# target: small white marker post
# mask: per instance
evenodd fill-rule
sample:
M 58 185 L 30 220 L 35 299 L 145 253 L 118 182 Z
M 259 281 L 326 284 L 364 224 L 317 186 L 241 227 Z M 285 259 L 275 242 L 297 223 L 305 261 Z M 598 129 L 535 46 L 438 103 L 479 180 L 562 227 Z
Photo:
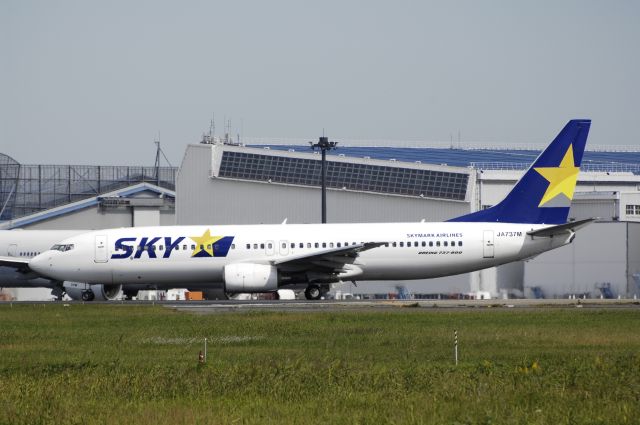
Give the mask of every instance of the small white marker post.
M 458 363 L 458 339 L 457 330 L 454 330 L 454 352 L 455 364 L 457 367 Z
M 206 363 L 207 359 L 207 339 L 205 336 L 204 343 L 204 363 Z

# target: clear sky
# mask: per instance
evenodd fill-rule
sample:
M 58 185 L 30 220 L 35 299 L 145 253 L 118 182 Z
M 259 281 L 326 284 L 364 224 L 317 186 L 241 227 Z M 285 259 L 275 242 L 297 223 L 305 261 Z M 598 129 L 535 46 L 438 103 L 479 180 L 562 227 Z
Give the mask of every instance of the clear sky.
M 153 141 L 159 131 L 164 150 L 174 165 L 179 165 L 186 144 L 199 141 L 214 112 L 221 131 L 224 117 L 231 118 L 234 129 L 246 136 L 318 138 L 323 128 L 331 138 L 448 141 L 460 131 L 463 142 L 546 143 L 571 118 L 593 118 L 589 143 L 640 145 L 640 1 L 320 1 L 128 1 L 4 0 L 0 2 L 0 151 L 26 164 L 153 164 L 155 153 Z

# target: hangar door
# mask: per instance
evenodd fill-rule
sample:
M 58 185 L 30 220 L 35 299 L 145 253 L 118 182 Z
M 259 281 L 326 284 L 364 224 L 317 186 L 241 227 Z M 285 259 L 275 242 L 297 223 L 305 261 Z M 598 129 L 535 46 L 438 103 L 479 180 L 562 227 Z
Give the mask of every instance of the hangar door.
M 103 263 L 108 261 L 107 237 L 106 235 L 95 235 L 95 263 Z
M 493 230 L 485 230 L 483 233 L 483 258 L 494 258 L 494 234 Z

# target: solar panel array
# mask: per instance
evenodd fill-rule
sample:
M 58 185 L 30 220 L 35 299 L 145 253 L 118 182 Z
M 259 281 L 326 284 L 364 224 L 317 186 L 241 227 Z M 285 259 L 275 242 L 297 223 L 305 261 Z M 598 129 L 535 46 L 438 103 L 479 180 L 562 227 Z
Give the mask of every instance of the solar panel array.
M 464 173 L 417 169 L 402 167 L 332 161 L 327 160 L 327 187 L 337 189 L 426 197 L 460 201 L 465 200 L 469 175 Z M 219 172 L 219 177 L 256 181 L 308 186 L 321 186 L 321 160 L 231 151 L 223 151 Z

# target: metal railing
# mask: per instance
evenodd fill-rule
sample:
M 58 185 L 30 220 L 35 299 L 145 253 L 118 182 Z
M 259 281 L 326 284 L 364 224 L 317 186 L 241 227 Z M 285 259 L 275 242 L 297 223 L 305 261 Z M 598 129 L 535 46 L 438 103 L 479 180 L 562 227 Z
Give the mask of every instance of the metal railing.
M 177 167 L 109 166 L 62 165 L 20 165 L 19 172 L 17 176 L 0 173 L 0 199 L 4 199 L 4 209 L 0 220 L 11 220 L 69 203 L 85 199 L 129 186 L 135 184 L 144 182 L 154 184 L 174 191 Z

